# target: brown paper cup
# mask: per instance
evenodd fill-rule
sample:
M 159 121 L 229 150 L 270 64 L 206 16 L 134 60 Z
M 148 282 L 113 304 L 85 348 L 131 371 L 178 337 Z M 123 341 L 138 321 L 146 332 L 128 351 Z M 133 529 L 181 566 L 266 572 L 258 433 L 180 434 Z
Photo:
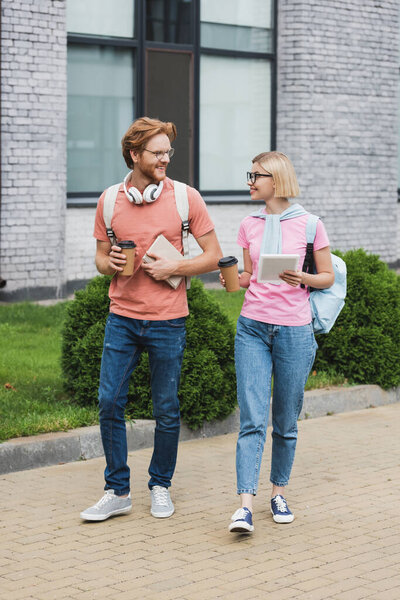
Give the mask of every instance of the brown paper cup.
M 123 270 L 118 273 L 123 276 L 129 276 L 133 275 L 135 268 L 135 252 L 136 244 L 131 241 L 123 241 L 118 243 L 118 245 L 121 249 L 121 253 L 126 256 L 126 263 L 124 266 Z
M 234 257 L 225 257 L 219 260 L 218 265 L 220 269 L 222 275 L 226 283 L 226 292 L 232 292 L 239 291 L 240 289 L 238 274 L 238 260 Z

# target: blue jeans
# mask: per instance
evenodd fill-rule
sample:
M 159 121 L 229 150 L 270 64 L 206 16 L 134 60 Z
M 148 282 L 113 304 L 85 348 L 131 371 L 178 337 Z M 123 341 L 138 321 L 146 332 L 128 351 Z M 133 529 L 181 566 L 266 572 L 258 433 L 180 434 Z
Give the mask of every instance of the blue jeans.
M 180 425 L 180 417 L 178 392 L 181 368 L 186 339 L 185 317 L 161 321 L 137 320 L 110 313 L 106 325 L 100 376 L 99 399 L 100 428 L 106 461 L 105 478 L 105 489 L 113 489 L 116 495 L 123 495 L 130 492 L 130 470 L 127 464 L 127 445 L 125 421 L 124 417 L 130 377 L 139 360 L 142 350 L 147 349 L 149 357 L 153 406 L 153 414 L 156 421 L 153 453 L 149 469 L 150 480 L 149 487 L 156 485 L 170 487 L 176 463 Z
M 272 375 L 274 378 L 272 408 L 272 455 L 270 481 L 277 486 L 284 486 L 288 483 L 294 459 L 297 439 L 297 420 L 302 408 L 305 384 L 314 360 L 317 346 L 311 324 L 303 326 L 285 326 L 269 324 L 239 316 L 235 344 L 235 354 L 238 400 L 240 411 L 240 432 L 238 437 L 236 458 L 237 480 L 237 494 L 247 493 L 255 495 L 257 491 L 260 467 L 266 436 L 269 412 Z

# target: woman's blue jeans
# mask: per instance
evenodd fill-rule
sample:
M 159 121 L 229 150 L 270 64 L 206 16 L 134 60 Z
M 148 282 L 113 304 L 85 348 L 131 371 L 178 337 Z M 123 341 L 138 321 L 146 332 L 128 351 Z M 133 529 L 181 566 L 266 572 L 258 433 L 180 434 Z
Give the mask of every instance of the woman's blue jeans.
M 138 320 L 110 313 L 106 325 L 100 377 L 99 399 L 100 428 L 106 461 L 105 478 L 105 489 L 113 489 L 116 495 L 124 495 L 130 492 L 130 470 L 127 464 L 127 445 L 125 421 L 125 411 L 130 377 L 139 360 L 141 352 L 146 348 L 149 357 L 153 406 L 153 414 L 156 421 L 153 453 L 149 469 L 150 480 L 149 487 L 156 485 L 170 487 L 176 463 L 180 425 L 180 416 L 178 394 L 181 367 L 186 340 L 185 317 L 169 320 L 160 321 Z
M 236 463 L 237 473 L 237 494 L 247 493 L 255 495 L 257 492 L 260 466 L 266 437 L 271 393 L 271 383 L 273 375 L 272 421 L 272 455 L 270 481 L 277 486 L 284 486 L 288 483 L 294 459 L 297 439 L 297 420 L 302 408 L 305 384 L 314 360 L 317 346 L 311 324 L 303 326 L 285 326 L 269 324 L 239 316 L 235 344 L 235 354 L 238 400 L 240 411 L 240 431 L 237 443 Z

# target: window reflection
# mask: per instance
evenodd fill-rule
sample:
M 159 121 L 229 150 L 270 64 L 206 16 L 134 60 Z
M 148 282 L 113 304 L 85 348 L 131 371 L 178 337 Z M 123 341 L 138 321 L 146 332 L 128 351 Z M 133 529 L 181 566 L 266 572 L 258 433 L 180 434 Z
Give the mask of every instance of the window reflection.
M 68 192 L 93 192 L 102 190 L 113 182 L 121 181 L 127 170 L 121 155 L 120 144 L 121 137 L 133 119 L 134 111 L 134 63 L 132 51 L 120 48 L 78 45 L 73 44 L 68 50 L 68 132 L 67 155 Z
M 201 0 L 201 46 L 204 47 L 231 50 L 238 50 L 269 53 L 273 51 L 273 4 L 272 0 L 233 0 Z
M 134 35 L 134 0 L 119 0 L 115 2 L 100 0 L 68 0 L 66 4 L 67 20 L 67 32 L 74 33 L 120 37 L 127 37 L 132 38 Z
M 271 111 L 270 105 L 271 87 L 271 62 L 260 59 L 202 56 L 201 61 L 200 98 L 200 189 L 210 191 L 235 190 L 242 191 L 246 189 L 245 173 L 249 168 L 253 155 L 270 149 Z

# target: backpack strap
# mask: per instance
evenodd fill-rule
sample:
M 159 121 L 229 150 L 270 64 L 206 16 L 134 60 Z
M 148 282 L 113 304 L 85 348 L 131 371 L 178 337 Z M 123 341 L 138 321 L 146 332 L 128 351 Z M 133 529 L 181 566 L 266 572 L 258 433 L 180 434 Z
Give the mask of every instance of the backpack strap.
M 188 239 L 190 227 L 189 222 L 189 204 L 186 184 L 178 181 L 174 180 L 174 191 L 177 210 L 182 222 L 182 238 L 183 254 L 185 258 L 189 258 L 189 243 Z M 190 277 L 186 277 L 186 289 L 190 289 Z
M 309 243 L 313 244 L 315 238 L 317 226 L 319 220 L 319 216 L 311 214 L 309 214 L 306 225 L 306 238 L 307 244 Z
M 120 185 L 122 185 L 119 183 L 109 187 L 106 191 L 104 199 L 103 210 L 103 217 L 106 229 L 107 235 L 110 239 L 111 245 L 115 245 L 117 240 L 111 225 L 112 218 L 114 210 L 116 200 Z
M 314 269 L 313 250 L 313 246 L 315 238 L 317 225 L 319 218 L 317 215 L 310 214 L 307 220 L 306 227 L 306 240 L 307 244 L 306 248 L 306 252 L 303 264 L 302 271 L 308 273 L 313 273 Z M 301 288 L 305 289 L 305 285 L 301 284 Z M 312 288 L 309 289 L 312 291 Z
M 188 238 L 190 226 L 189 225 L 189 206 L 187 192 L 187 188 L 186 184 L 178 181 L 174 181 L 174 187 L 176 206 L 180 217 L 182 222 L 182 235 L 183 251 L 185 258 L 189 253 Z

